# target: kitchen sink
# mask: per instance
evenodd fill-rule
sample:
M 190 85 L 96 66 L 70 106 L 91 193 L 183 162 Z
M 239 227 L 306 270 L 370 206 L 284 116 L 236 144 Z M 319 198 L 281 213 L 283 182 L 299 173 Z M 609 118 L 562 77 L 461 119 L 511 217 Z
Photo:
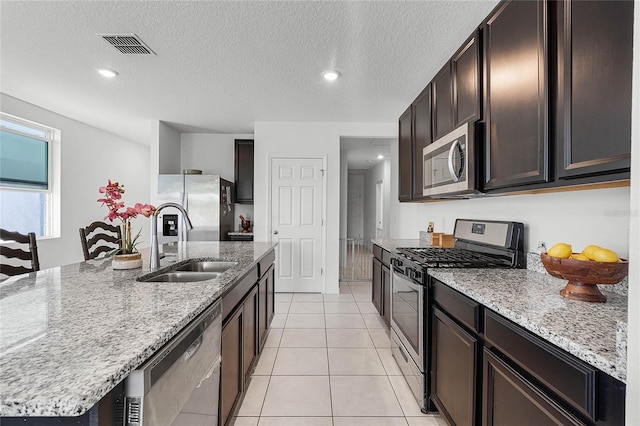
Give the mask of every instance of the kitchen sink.
M 237 266 L 238 262 L 226 261 L 192 261 L 185 264 L 180 265 L 173 268 L 164 273 L 147 278 L 143 277 L 139 278 L 138 281 L 149 282 L 195 282 L 213 279 L 219 277 L 225 271 L 232 267 Z
M 237 266 L 238 262 L 222 261 L 193 261 L 186 264 L 180 266 L 172 270 L 175 271 L 194 272 L 205 273 L 221 273 L 227 270 L 232 267 Z
M 222 274 L 221 272 L 208 272 L 186 271 L 173 271 L 165 273 L 141 280 L 145 282 L 195 282 L 208 280 L 216 278 Z

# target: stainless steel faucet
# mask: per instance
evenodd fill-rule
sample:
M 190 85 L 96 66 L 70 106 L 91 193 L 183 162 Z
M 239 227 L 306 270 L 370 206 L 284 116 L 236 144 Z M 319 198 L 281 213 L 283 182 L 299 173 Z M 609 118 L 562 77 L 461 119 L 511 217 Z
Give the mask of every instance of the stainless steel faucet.
M 170 207 L 176 208 L 182 213 L 183 219 L 188 230 L 192 229 L 193 226 L 184 208 L 180 204 L 170 202 L 168 203 L 164 203 L 157 207 L 152 216 L 151 245 L 151 251 L 150 268 L 154 269 L 159 267 L 159 252 L 157 232 L 157 220 L 159 212 L 165 208 Z M 180 232 L 180 240 L 184 242 L 185 238 L 186 232 Z

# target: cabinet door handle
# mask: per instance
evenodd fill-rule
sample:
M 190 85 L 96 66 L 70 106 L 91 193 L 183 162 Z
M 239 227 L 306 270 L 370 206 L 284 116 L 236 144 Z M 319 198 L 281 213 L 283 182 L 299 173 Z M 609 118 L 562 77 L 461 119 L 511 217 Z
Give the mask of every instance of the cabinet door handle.
M 273 232 L 274 235 L 277 235 L 278 233 L 277 229 L 276 231 L 275 229 Z

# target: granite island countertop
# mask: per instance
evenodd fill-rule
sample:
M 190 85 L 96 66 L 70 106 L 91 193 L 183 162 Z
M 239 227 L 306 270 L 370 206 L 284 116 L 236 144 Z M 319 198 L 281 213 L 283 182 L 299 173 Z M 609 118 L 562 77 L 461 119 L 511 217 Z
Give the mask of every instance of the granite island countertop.
M 137 282 L 136 278 L 150 273 L 148 250 L 143 252 L 143 269 L 124 271 L 112 270 L 110 260 L 100 259 L 53 268 L 10 278 L 0 284 L 0 416 L 79 416 L 86 412 L 113 388 L 216 300 L 268 253 L 275 244 L 248 242 L 188 242 L 165 248 L 167 256 L 161 260 L 161 267 L 154 274 L 162 272 L 176 263 L 192 259 L 209 259 L 237 261 L 238 265 L 229 269 L 216 279 L 192 283 L 169 283 Z
M 560 348 L 617 379 L 626 383 L 627 345 L 626 337 L 628 300 L 626 292 L 604 285 L 598 286 L 607 299 L 607 303 L 591 303 L 565 299 L 558 294 L 567 281 L 549 276 L 540 264 L 534 264 L 530 253 L 528 261 L 530 269 L 486 269 L 442 268 L 428 270 L 430 275 Z M 429 244 L 422 240 L 377 239 L 372 241 L 390 251 L 398 247 L 409 247 L 410 242 Z

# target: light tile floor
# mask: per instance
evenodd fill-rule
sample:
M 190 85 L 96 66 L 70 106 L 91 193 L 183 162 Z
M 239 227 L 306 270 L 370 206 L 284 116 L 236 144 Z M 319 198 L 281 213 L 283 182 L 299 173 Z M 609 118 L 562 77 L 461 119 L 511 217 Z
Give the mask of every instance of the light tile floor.
M 235 421 L 235 426 L 442 426 L 447 424 L 437 415 L 426 415 L 421 412 L 391 353 L 388 329 L 371 303 L 371 282 L 341 282 L 339 295 L 283 293 L 276 294 L 276 312 L 268 338 Z

